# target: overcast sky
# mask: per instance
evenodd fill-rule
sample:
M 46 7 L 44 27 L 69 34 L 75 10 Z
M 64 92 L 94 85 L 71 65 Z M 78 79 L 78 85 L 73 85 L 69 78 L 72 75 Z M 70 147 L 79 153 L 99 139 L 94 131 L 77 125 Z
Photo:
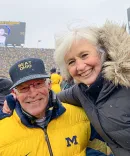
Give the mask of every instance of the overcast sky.
M 0 5 L 0 21 L 17 21 L 26 22 L 26 28 L 25 45 L 26 47 L 30 47 L 49 48 L 54 48 L 54 35 L 57 33 L 65 31 L 67 29 L 67 25 L 74 22 L 75 21 L 78 23 L 77 21 L 85 21 L 82 23 L 100 25 L 104 23 L 107 19 L 109 20 L 116 21 L 119 23 L 123 23 L 121 22 L 127 23 L 127 10 L 130 6 L 130 0 L 1 0 Z M 41 40 L 40 44 L 37 40 Z

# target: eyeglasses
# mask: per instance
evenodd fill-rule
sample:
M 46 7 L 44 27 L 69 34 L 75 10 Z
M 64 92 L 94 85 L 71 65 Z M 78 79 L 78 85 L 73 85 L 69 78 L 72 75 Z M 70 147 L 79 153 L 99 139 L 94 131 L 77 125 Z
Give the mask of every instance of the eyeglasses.
M 19 93 L 25 93 L 29 91 L 30 87 L 31 86 L 32 86 L 36 89 L 37 89 L 41 88 L 45 86 L 46 79 L 41 79 L 43 80 L 38 80 L 31 84 L 26 84 L 24 85 L 22 84 L 16 87 L 16 89 L 17 89 Z

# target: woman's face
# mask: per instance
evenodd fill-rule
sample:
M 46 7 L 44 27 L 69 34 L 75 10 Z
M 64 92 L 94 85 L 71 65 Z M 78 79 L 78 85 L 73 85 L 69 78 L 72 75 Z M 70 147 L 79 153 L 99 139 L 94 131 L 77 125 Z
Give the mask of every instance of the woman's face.
M 71 46 L 70 50 L 65 56 L 65 60 L 67 67 L 68 70 L 71 76 L 79 83 L 83 83 L 89 86 L 90 85 L 94 83 L 101 70 L 102 66 L 102 65 L 99 53 L 97 52 L 96 47 L 91 44 L 86 40 L 82 40 L 84 39 L 77 41 L 73 42 L 72 46 Z

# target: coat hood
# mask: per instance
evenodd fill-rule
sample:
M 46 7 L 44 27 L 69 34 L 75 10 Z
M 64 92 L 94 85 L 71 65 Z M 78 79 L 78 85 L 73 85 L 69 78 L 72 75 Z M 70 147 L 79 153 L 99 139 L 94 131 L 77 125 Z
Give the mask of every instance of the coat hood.
M 105 49 L 106 53 L 106 59 L 103 65 L 103 71 L 102 71 L 104 76 L 107 80 L 111 81 L 116 85 L 120 84 L 121 85 L 128 87 L 130 86 L 130 35 L 127 33 L 125 25 L 121 26 L 117 25 L 119 24 L 114 24 L 110 22 L 106 22 L 106 24 L 102 27 L 98 29 L 97 30 L 97 36 L 99 45 Z

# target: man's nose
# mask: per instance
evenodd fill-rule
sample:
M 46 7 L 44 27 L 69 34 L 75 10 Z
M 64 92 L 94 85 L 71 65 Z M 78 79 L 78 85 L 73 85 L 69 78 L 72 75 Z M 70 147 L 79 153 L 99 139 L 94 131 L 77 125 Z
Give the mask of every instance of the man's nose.
M 38 93 L 37 94 L 37 89 L 33 87 L 35 86 L 31 85 L 30 86 L 29 90 L 29 94 L 31 97 L 35 97 Z

